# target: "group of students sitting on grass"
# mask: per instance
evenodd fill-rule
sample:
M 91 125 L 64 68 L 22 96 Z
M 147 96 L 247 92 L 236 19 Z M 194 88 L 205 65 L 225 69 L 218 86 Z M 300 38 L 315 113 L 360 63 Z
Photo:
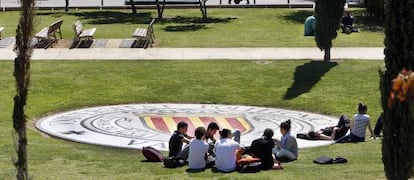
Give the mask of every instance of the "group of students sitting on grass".
M 189 169 L 196 170 L 201 170 L 207 168 L 214 167 L 221 172 L 231 172 L 239 168 L 238 163 L 242 158 L 255 159 L 260 161 L 260 170 L 281 169 L 280 162 L 289 162 L 298 159 L 298 148 L 296 138 L 290 134 L 291 125 L 291 121 L 287 120 L 280 124 L 280 132 L 282 135 L 281 140 L 273 138 L 274 133 L 271 128 L 266 128 L 262 136 L 252 141 L 251 146 L 243 147 L 240 143 L 240 131 L 236 130 L 232 131 L 228 129 L 224 129 L 220 130 L 218 124 L 213 122 L 208 125 L 207 130 L 203 127 L 199 127 L 194 130 L 195 138 L 191 137 L 187 135 L 188 124 L 184 122 L 179 122 L 176 130 L 169 140 L 169 158 L 179 159 L 184 164 L 188 163 Z M 358 113 L 353 116 L 352 121 L 342 114 L 337 125 L 316 131 L 312 131 L 305 134 L 297 134 L 298 138 L 313 140 L 330 140 L 336 143 L 359 142 L 365 141 L 366 129 L 368 129 L 374 139 L 380 134 L 381 126 L 381 117 L 378 121 L 375 130 L 375 134 L 372 130 L 370 122 L 370 117 L 367 113 L 367 105 L 358 102 Z M 214 136 L 219 130 L 220 139 L 216 140 Z M 184 143 L 189 144 L 183 148 Z
M 206 129 L 203 127 L 197 127 L 194 132 L 195 138 L 188 136 L 187 133 L 188 124 L 180 121 L 177 125 L 177 130 L 174 132 L 169 141 L 169 159 L 171 157 L 188 162 L 189 169 L 198 170 L 213 167 L 218 171 L 223 172 L 231 172 L 236 170 L 241 159 L 257 159 L 260 163 L 260 170 L 281 169 L 280 162 L 287 162 L 296 160 L 298 156 L 298 149 L 296 139 L 290 133 L 291 122 L 288 120 L 280 124 L 280 131 L 282 135 L 280 140 L 273 138 L 274 133 L 272 129 L 268 128 L 264 130 L 263 136 L 253 140 L 250 147 L 243 147 L 240 143 L 240 131 L 236 130 L 232 131 L 228 129 L 224 129 L 220 130 L 218 125 L 214 122 L 210 123 Z M 214 136 L 218 130 L 221 138 L 216 140 Z M 183 143 L 189 144 L 183 148 Z

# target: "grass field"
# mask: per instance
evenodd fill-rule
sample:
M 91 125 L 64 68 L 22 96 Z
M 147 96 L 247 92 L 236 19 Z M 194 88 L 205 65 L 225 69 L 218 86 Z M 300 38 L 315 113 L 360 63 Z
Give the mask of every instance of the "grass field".
M 113 104 L 134 103 L 202 103 L 235 104 L 268 107 L 277 107 L 315 112 L 335 116 L 343 114 L 350 116 L 355 113 L 357 102 L 362 101 L 367 103 L 373 124 L 380 112 L 378 82 L 378 69 L 383 66 L 383 61 L 364 61 L 350 60 L 327 63 L 304 60 L 300 61 L 285 61 L 280 61 L 34 61 L 32 65 L 32 78 L 28 104 L 26 109 L 28 117 L 29 164 L 30 173 L 36 179 L 191 179 L 196 178 L 223 179 L 385 179 L 381 157 L 381 140 L 371 140 L 357 144 L 342 144 L 299 150 L 299 161 L 283 164 L 285 169 L 280 171 L 268 171 L 255 174 L 244 174 L 234 173 L 228 174 L 214 173 L 209 170 L 199 173 L 186 173 L 185 168 L 171 169 L 163 168 L 161 163 L 141 162 L 145 159 L 138 150 L 128 150 L 81 144 L 49 137 L 34 130 L 33 125 L 37 118 L 50 113 L 84 107 Z M 0 61 L 0 179 L 13 179 L 15 172 L 11 160 L 15 155 L 11 136 L 12 128 L 12 98 L 14 94 L 13 61 Z M 346 164 L 321 166 L 312 163 L 312 160 L 321 155 L 335 156 L 340 155 L 345 157 L 350 161 Z
M 212 8 L 208 9 L 209 23 L 200 23 L 201 14 L 198 8 L 192 9 L 166 9 L 164 15 L 165 19 L 158 21 L 154 26 L 156 38 L 160 47 L 315 47 L 314 37 L 303 37 L 304 26 L 303 24 L 307 16 L 312 15 L 311 9 L 290 9 L 268 8 Z M 37 11 L 36 22 L 36 32 L 58 19 L 63 19 L 63 38 L 70 40 L 73 38 L 73 31 L 72 26 L 76 19 L 80 19 L 85 26 L 85 28 L 96 27 L 95 38 L 131 38 L 133 30 L 138 27 L 144 28 L 156 14 L 155 10 L 145 9 L 139 11 L 137 15 L 132 15 L 129 10 L 107 10 L 103 11 L 95 10 L 87 10 L 71 11 L 67 13 L 61 10 L 51 11 Z M 355 22 L 362 32 L 349 35 L 343 34 L 338 31 L 338 37 L 333 42 L 336 47 L 383 47 L 384 34 L 382 24 L 374 18 L 367 15 L 364 9 L 351 9 L 355 16 Z M 18 11 L 10 11 L 8 12 L 0 12 L 0 26 L 7 27 L 2 36 L 13 36 L 17 25 Z

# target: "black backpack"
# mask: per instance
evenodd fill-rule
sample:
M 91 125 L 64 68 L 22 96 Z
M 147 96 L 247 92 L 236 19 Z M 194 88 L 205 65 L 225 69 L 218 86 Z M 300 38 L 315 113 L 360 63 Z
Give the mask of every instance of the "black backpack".
M 314 163 L 319 164 L 332 164 L 343 163 L 347 163 L 347 159 L 343 157 L 339 156 L 335 157 L 321 156 L 313 160 Z
M 181 159 L 177 158 L 174 156 L 166 158 L 163 162 L 165 167 L 168 168 L 174 168 L 181 167 L 185 165 L 185 161 Z
M 262 162 L 252 162 L 250 163 L 249 163 L 241 165 L 240 166 L 238 170 L 241 173 L 253 173 L 260 172 L 262 168 L 261 163 Z

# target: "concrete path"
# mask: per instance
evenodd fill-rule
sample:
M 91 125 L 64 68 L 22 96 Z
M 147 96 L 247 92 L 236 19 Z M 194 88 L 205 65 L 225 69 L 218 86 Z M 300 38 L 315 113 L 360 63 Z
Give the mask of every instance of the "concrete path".
M 32 58 L 34 60 L 217 60 L 269 60 L 292 59 L 307 59 L 322 60 L 324 53 L 315 47 L 310 47 L 308 48 L 150 48 L 146 49 L 130 48 L 99 48 L 77 49 L 59 48 L 39 49 L 35 49 Z M 332 59 L 355 59 L 376 60 L 380 60 L 384 59 L 383 48 L 379 47 L 374 47 L 372 48 L 333 48 L 331 51 L 331 55 Z M 0 60 L 13 60 L 16 56 L 12 49 L 13 48 L 0 48 Z

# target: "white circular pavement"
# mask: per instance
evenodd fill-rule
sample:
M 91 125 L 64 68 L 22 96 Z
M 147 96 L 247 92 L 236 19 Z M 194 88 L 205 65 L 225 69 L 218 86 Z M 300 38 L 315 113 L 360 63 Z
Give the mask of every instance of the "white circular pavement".
M 178 122 L 183 121 L 189 124 L 188 134 L 193 135 L 195 127 L 204 126 L 211 122 L 217 122 L 220 128 L 237 129 L 241 130 L 242 134 L 241 139 L 241 144 L 249 146 L 252 140 L 261 137 L 265 128 L 272 128 L 275 132 L 274 138 L 280 138 L 279 124 L 286 120 L 291 119 L 292 123 L 292 128 L 291 133 L 294 137 L 298 133 L 305 133 L 311 130 L 317 130 L 329 126 L 337 125 L 338 118 L 317 114 L 299 111 L 260 107 L 232 105 L 196 104 L 126 104 L 121 105 L 94 107 L 59 113 L 42 118 L 36 123 L 36 127 L 40 130 L 52 136 L 77 142 L 114 147 L 140 149 L 144 146 L 152 146 L 160 150 L 168 151 L 168 141 Z M 310 141 L 301 139 L 297 139 L 299 148 L 312 147 L 332 144 L 330 141 Z

